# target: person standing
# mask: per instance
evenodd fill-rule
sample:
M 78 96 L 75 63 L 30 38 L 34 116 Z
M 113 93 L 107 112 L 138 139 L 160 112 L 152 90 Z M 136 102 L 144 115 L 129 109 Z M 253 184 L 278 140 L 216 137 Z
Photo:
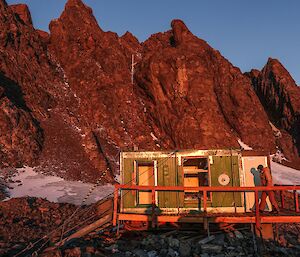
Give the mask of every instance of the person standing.
M 274 191 L 263 191 L 261 196 L 261 200 L 259 206 L 260 213 L 261 211 L 262 213 L 265 209 L 266 205 L 266 199 L 268 195 L 270 201 L 272 205 L 272 213 L 279 213 L 279 208 L 277 203 L 275 197 Z M 269 168 L 267 167 L 263 167 L 263 165 L 259 165 L 257 168 L 260 174 L 261 184 L 263 186 L 273 186 L 273 183 L 271 173 Z

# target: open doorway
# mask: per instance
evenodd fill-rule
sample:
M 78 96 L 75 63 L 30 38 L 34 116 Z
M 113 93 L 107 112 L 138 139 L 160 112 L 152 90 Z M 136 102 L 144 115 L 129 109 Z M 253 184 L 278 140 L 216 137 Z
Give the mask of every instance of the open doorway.
M 209 178 L 209 162 L 207 157 L 185 157 L 183 160 L 183 170 L 184 186 L 189 187 L 197 187 L 208 186 L 210 185 Z M 202 192 L 195 190 L 186 190 L 184 193 L 184 203 L 185 207 L 198 207 L 200 210 L 203 197 Z M 210 200 L 210 195 L 211 194 L 207 193 L 207 200 Z
M 136 172 L 137 176 L 136 177 L 137 181 L 137 185 L 144 186 L 154 186 L 156 185 L 156 181 L 155 162 L 153 161 L 149 162 L 136 162 Z M 139 190 L 137 196 L 137 201 L 138 205 L 151 205 L 152 203 L 152 196 L 151 192 Z

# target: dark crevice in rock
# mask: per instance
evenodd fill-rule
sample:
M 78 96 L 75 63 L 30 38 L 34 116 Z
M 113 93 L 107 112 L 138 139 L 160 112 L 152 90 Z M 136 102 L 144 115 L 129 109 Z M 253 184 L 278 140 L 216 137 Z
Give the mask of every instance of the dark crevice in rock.
M 21 108 L 26 111 L 28 112 L 32 112 L 31 111 L 26 104 L 24 98 L 24 94 L 21 87 L 15 82 L 6 77 L 1 71 L 0 74 L 0 86 L 4 89 L 4 93 L 3 94 L 13 103 L 19 108 Z

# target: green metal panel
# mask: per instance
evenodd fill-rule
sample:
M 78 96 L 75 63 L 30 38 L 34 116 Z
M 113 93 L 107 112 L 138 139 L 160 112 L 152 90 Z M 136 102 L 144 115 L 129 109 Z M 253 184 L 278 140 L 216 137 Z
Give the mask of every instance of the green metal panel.
M 169 170 L 168 163 L 167 165 L 167 160 L 164 158 L 125 158 L 123 162 L 123 169 L 124 179 L 123 183 L 128 185 L 137 184 L 136 181 L 132 181 L 133 177 L 134 169 L 135 162 L 146 162 L 157 161 L 157 173 L 158 185 L 164 185 L 164 181 L 165 181 L 163 169 L 168 170 Z M 140 208 L 144 206 L 137 206 L 137 191 L 131 190 L 123 190 L 122 193 L 123 204 L 124 208 L 135 208 L 137 207 Z M 160 201 L 164 202 L 164 192 L 158 192 L 158 199 L 159 203 Z M 138 175 L 137 173 L 136 176 Z
M 134 169 L 134 159 L 124 159 L 123 162 L 123 175 L 124 181 L 123 179 L 123 184 L 132 185 L 132 181 Z M 136 199 L 136 191 L 130 190 L 122 190 L 122 195 L 123 207 L 126 208 L 133 208 L 135 207 Z
M 169 169 L 168 165 L 164 164 L 163 164 L 162 160 L 159 160 L 158 163 L 157 167 L 158 175 L 158 184 L 159 186 L 163 186 L 165 185 L 165 181 L 167 178 L 169 174 Z M 161 191 L 159 191 L 158 194 L 158 203 L 159 207 L 166 207 L 165 204 L 166 200 L 165 196 L 165 192 Z
M 213 164 L 210 165 L 211 179 L 211 186 L 223 186 L 219 183 L 218 179 L 221 174 L 225 174 L 229 176 L 230 180 L 228 186 L 239 186 L 240 184 L 239 177 L 239 173 L 238 156 L 213 156 Z M 235 207 L 241 206 L 241 193 L 237 192 L 217 192 L 212 194 L 212 207 L 232 207 L 237 206 Z
M 177 170 L 178 176 L 178 181 L 177 185 L 181 186 L 185 186 L 184 185 L 183 179 L 184 181 L 183 172 L 183 166 L 178 166 Z M 178 194 L 179 200 L 178 198 L 179 206 L 177 207 L 184 207 L 184 192 L 182 191 L 181 190 Z
M 123 175 L 124 179 L 122 183 L 130 185 L 136 183 L 132 181 L 133 177 L 135 161 L 140 162 L 153 161 L 157 161 L 157 185 L 162 186 L 170 186 L 183 185 L 182 171 L 182 167 L 177 167 L 176 157 L 171 157 L 167 158 L 125 158 L 123 161 Z M 184 192 L 160 191 L 156 194 L 158 194 L 158 206 L 162 208 L 175 208 L 183 206 Z M 137 202 L 137 192 L 132 190 L 122 190 L 123 208 L 140 208 L 143 206 L 136 206 Z
M 183 182 L 178 181 L 182 178 L 178 178 L 178 170 L 177 166 L 176 159 L 175 157 L 171 157 L 169 158 L 162 158 L 158 163 L 157 168 L 158 166 L 158 185 L 165 186 L 174 186 L 178 185 Z M 164 191 L 158 193 L 159 198 L 158 196 L 159 207 L 164 208 L 176 208 L 180 206 L 181 205 L 180 200 L 180 192 Z

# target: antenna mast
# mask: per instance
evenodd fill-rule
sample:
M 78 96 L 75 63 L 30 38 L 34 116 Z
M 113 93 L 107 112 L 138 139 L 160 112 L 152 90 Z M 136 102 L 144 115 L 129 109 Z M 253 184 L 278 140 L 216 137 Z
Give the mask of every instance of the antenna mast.
M 132 54 L 131 63 L 131 82 L 133 86 L 134 82 L 134 74 L 135 70 L 134 66 L 138 63 L 136 62 L 135 61 L 135 55 L 138 57 L 141 57 L 141 54 L 140 53 L 136 53 L 136 54 Z

